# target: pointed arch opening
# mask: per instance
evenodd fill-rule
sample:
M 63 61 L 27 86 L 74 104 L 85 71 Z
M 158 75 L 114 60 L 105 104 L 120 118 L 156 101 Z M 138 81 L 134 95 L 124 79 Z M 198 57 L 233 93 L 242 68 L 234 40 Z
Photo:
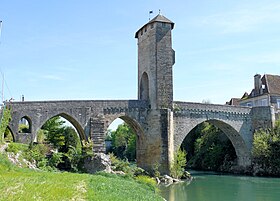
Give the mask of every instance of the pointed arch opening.
M 11 129 L 8 125 L 4 133 L 4 141 L 8 143 L 13 142 L 15 142 L 15 139 Z
M 250 153 L 244 141 L 240 135 L 233 127 L 228 124 L 224 122 L 219 120 L 213 119 L 201 122 L 191 129 L 185 136 L 180 145 L 180 148 L 186 150 L 187 154 L 187 166 L 194 169 L 207 170 L 230 172 L 233 168 L 237 166 L 241 166 L 246 167 L 250 162 Z
M 107 143 L 106 152 L 108 153 L 112 153 L 116 156 L 121 159 L 126 159 L 131 162 L 137 162 L 138 156 L 138 150 L 140 146 L 142 140 L 143 132 L 140 125 L 133 119 L 127 116 L 119 116 L 111 121 L 108 127 L 106 135 L 106 139 Z
M 35 141 L 36 146 L 40 146 L 44 153 L 41 153 L 46 156 L 48 163 L 51 167 L 56 168 L 63 171 L 77 171 L 79 163 L 79 158 L 82 154 L 84 150 L 83 147 L 83 140 L 85 140 L 85 137 L 79 124 L 74 118 L 64 113 L 59 114 L 47 119 L 41 126 L 38 130 L 36 134 Z
M 81 125 L 79 123 L 75 118 L 71 116 L 66 113 L 62 113 L 55 115 L 40 124 L 39 128 L 41 128 L 49 121 L 54 118 L 62 118 L 62 121 L 65 121 L 65 126 L 68 126 L 73 128 L 77 134 L 80 140 L 81 141 L 85 140 L 86 141 L 88 140 L 85 134 L 85 132 Z M 37 135 L 34 137 L 37 138 Z M 37 133 L 38 135 L 38 130 Z
M 24 117 L 20 118 L 18 129 L 18 132 L 21 133 L 31 133 L 32 129 L 32 122 L 30 118 L 31 117 L 26 116 L 22 116 Z
M 140 83 L 140 100 L 149 100 L 149 80 L 148 75 L 145 71 L 142 75 Z

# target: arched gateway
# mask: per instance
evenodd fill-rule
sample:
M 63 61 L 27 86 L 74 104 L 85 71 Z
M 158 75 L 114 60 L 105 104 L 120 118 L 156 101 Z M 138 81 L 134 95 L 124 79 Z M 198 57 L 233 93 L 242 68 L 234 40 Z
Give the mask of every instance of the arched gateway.
M 16 142 L 27 142 L 36 140 L 36 133 L 46 120 L 58 115 L 62 116 L 69 120 L 76 128 L 79 134 L 82 139 L 92 139 L 95 152 L 105 152 L 105 135 L 107 128 L 112 121 L 119 117 L 130 124 L 137 134 L 138 139 L 137 148 L 137 164 L 147 170 L 151 170 L 155 164 L 160 164 L 159 170 L 163 173 L 168 173 L 174 154 L 186 136 L 195 126 L 204 121 L 209 121 L 224 131 L 232 143 L 236 151 L 238 158 L 238 164 L 243 167 L 251 164 L 250 154 L 252 145 L 252 139 L 254 130 L 261 127 L 272 127 L 274 120 L 274 115 L 273 110 L 269 107 L 252 108 L 220 105 L 179 102 L 173 102 L 173 65 L 175 62 L 175 52 L 172 48 L 172 43 L 171 32 L 174 27 L 174 23 L 162 15 L 158 15 L 137 31 L 135 36 L 138 40 L 138 100 L 114 100 L 62 101 L 45 101 L 23 102 L 7 102 L 4 104 L 12 106 L 12 120 L 9 127 L 14 136 Z M 18 133 L 18 124 L 23 117 L 28 120 L 30 128 L 28 133 Z

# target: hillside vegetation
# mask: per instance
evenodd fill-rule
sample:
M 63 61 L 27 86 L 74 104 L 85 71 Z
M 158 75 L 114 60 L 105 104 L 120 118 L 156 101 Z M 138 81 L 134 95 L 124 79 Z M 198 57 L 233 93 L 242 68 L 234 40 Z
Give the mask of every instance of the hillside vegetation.
M 116 201 L 147 200 L 155 201 L 158 200 L 162 200 L 162 198 L 154 192 L 154 188 L 146 184 L 136 180 L 130 177 L 113 175 L 102 173 L 94 175 L 63 172 L 65 173 L 57 172 L 48 172 L 36 171 L 24 168 L 19 168 L 13 165 L 4 155 L 0 155 L 0 188 L 1 192 L 0 196 L 0 200 L 44 200 L 44 201 L 51 200 L 104 200 L 108 201 L 112 200 Z

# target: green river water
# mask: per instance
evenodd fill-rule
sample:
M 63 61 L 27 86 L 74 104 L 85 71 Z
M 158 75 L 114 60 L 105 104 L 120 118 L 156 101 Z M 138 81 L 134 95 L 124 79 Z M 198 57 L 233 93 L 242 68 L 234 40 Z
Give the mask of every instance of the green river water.
M 273 178 L 251 177 L 244 176 L 222 175 L 218 175 L 213 173 L 201 172 L 192 172 L 192 176 L 195 178 L 189 183 L 185 182 L 184 183 L 174 184 L 167 187 L 161 186 L 161 194 L 166 200 L 171 201 L 280 201 L 280 178 Z

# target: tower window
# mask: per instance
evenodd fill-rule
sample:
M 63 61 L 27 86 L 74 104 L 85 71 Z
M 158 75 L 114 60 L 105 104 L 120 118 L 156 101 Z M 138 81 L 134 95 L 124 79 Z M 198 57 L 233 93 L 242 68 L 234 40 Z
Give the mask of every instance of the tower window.
M 151 24 L 151 29 L 155 28 L 154 27 L 154 24 Z

